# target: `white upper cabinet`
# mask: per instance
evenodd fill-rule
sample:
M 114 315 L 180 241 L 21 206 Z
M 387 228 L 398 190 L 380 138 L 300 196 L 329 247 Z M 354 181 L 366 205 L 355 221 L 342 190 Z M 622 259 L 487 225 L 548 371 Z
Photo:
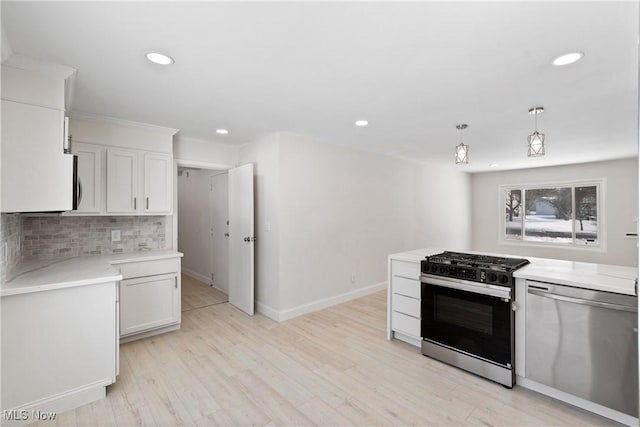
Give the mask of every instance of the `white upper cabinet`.
M 172 210 L 172 178 L 173 162 L 171 156 L 163 154 L 151 153 L 114 149 L 108 148 L 107 153 L 107 213 L 158 214 L 170 214 Z
M 138 164 L 138 153 L 134 151 L 111 149 L 107 149 L 107 213 L 136 213 L 140 207 L 138 181 L 139 177 Z
M 64 153 L 64 79 L 51 77 L 30 71 L 2 66 L 2 114 L 1 127 L 2 148 L 1 152 L 2 166 L 2 212 L 27 212 L 64 211 L 72 209 L 73 199 L 73 156 Z
M 144 203 L 144 211 L 148 213 L 170 213 L 172 204 L 173 172 L 173 163 L 171 157 L 167 155 L 144 153 L 144 192 L 145 198 Z
M 93 117 L 75 116 L 70 119 L 70 132 L 72 136 L 72 152 L 78 156 L 78 168 L 82 194 L 78 210 L 71 213 L 78 215 L 167 215 L 173 212 L 173 135 L 177 130 L 148 125 Z
M 78 176 L 79 196 L 78 209 L 71 213 L 82 214 L 98 214 L 105 211 L 104 193 L 105 181 L 104 167 L 106 150 L 101 147 L 89 144 L 77 143 L 72 144 L 72 153 L 78 157 Z

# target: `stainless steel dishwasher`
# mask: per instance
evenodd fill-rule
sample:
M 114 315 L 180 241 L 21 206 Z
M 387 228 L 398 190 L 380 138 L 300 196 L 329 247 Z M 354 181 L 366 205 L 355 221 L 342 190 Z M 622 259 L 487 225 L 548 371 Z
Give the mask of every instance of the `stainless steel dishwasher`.
M 606 292 L 594 291 L 572 287 L 527 280 L 525 357 L 525 376 L 532 380 L 635 417 L 638 417 L 638 351 L 637 328 L 637 297 Z

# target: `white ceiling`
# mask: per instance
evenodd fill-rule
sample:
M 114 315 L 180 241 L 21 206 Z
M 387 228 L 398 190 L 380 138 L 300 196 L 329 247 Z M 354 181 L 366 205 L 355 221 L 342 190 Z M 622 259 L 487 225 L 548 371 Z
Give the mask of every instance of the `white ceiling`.
M 456 123 L 469 123 L 463 139 L 470 147 L 471 165 L 457 167 L 467 171 L 487 171 L 492 162 L 509 169 L 637 156 L 638 78 L 638 2 L 428 2 L 424 3 L 314 2 L 284 3 L 204 2 L 2 2 L 2 24 L 14 53 L 78 69 L 72 110 L 181 129 L 181 135 L 241 145 L 276 131 L 297 132 L 324 142 L 442 164 L 453 164 L 454 146 L 460 141 Z M 546 112 L 539 117 L 539 130 L 547 135 L 547 156 L 533 159 L 526 158 L 526 136 L 533 131 L 533 119 L 526 111 L 534 105 L 544 105 Z M 556 55 L 575 50 L 586 52 L 583 61 L 564 67 L 554 67 L 549 63 Z M 147 51 L 160 51 L 173 56 L 176 64 L 164 68 L 150 63 L 143 57 Z M 365 128 L 354 127 L 353 121 L 365 117 L 371 124 Z M 215 128 L 229 128 L 230 134 L 224 137 L 214 135 Z

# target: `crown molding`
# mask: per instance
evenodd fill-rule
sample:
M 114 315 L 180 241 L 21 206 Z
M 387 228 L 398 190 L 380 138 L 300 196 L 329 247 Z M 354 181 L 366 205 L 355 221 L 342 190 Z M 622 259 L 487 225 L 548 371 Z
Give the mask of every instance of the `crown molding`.
M 78 112 L 71 112 L 67 115 L 72 119 L 91 121 L 128 127 L 132 127 L 165 134 L 174 135 L 179 132 L 179 129 L 164 127 L 156 125 L 137 122 L 106 116 L 102 116 L 90 113 Z
M 3 65 L 37 72 L 49 75 L 57 78 L 68 79 L 76 74 L 77 70 L 71 67 L 39 60 L 18 54 L 13 53 L 2 62 Z

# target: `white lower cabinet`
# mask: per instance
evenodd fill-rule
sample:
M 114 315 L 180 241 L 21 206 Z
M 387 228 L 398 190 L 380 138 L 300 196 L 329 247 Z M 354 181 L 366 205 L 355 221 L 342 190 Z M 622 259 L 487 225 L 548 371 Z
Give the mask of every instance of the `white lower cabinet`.
M 120 288 L 121 308 L 122 312 L 120 326 L 120 333 L 122 337 L 179 322 L 179 296 L 177 276 L 173 275 L 154 276 L 120 281 Z
M 180 260 L 177 258 L 161 260 L 134 262 L 119 265 L 123 278 L 119 286 L 119 309 L 120 313 L 119 326 L 121 342 L 125 342 L 165 332 L 179 328 L 181 319 L 180 302 L 181 292 L 180 269 Z
M 2 297 L 1 302 L 2 335 L 0 348 L 2 361 L 1 378 L 1 407 L 3 411 L 23 411 L 27 418 L 22 420 L 22 424 L 32 422 L 32 411 L 49 411 L 62 412 L 105 397 L 105 387 L 116 380 L 118 358 L 117 333 L 117 282 L 106 282 Z M 2 426 L 12 424 L 3 418 Z
M 421 300 L 420 261 L 415 262 L 390 258 L 389 263 L 388 317 L 388 339 L 396 338 L 416 346 L 420 346 L 421 325 L 420 310 Z

